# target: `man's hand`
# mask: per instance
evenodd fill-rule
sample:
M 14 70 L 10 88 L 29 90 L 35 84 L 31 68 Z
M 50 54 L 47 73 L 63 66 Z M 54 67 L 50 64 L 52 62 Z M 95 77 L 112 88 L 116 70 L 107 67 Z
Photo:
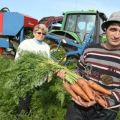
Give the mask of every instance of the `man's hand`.
M 65 77 L 65 71 L 63 70 L 61 70 L 57 72 L 57 76 L 61 78 L 62 79 L 66 78 Z
M 72 97 L 72 100 L 77 104 L 83 107 L 87 107 L 85 108 L 92 106 L 96 104 L 96 101 L 92 101 L 88 102 L 84 101 L 81 97 L 80 99 L 80 96 L 78 96 L 78 99 L 76 99 Z

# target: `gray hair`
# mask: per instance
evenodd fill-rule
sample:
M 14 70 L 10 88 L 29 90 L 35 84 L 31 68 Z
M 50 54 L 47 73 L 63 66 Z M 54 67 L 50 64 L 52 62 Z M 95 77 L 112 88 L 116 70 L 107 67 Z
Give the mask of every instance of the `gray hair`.
M 45 32 L 46 34 L 48 32 L 48 28 L 43 24 L 39 24 L 35 26 L 33 30 L 34 33 L 39 30 L 41 30 Z

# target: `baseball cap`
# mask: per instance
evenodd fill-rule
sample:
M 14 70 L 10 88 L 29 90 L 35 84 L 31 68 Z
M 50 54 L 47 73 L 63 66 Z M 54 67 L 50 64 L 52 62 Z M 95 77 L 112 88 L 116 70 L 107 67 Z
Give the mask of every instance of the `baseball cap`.
M 110 23 L 115 22 L 120 23 L 120 11 L 116 12 L 115 12 L 111 14 L 107 21 L 104 22 L 101 26 L 104 32 L 106 28 Z

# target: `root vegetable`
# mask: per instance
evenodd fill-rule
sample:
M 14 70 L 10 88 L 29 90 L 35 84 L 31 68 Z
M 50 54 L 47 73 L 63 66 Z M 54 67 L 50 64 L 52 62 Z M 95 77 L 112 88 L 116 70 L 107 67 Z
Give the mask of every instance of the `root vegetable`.
M 88 83 L 90 87 L 99 92 L 105 95 L 111 95 L 112 94 L 111 91 L 110 91 L 106 89 L 94 82 L 90 80 L 89 79 Z
M 94 93 L 92 89 L 90 87 L 85 79 L 80 79 L 78 80 L 77 81 L 78 85 L 79 85 L 89 98 L 90 100 L 94 100 Z
M 100 105 L 105 108 L 107 107 L 107 103 L 102 97 L 97 94 L 96 93 L 95 98 L 96 102 Z
M 86 94 L 82 89 L 77 83 L 73 83 L 72 85 L 71 83 L 71 87 L 74 92 L 86 101 L 90 101 L 90 100 Z
M 68 82 L 64 82 L 63 87 L 64 85 L 65 90 L 75 99 L 77 100 L 78 99 L 77 95 L 71 88 L 69 83 Z

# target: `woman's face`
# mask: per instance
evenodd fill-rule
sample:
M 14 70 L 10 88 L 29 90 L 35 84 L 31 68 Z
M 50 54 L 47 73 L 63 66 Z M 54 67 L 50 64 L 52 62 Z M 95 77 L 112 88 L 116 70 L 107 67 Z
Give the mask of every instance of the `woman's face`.
M 111 25 L 107 28 L 106 33 L 107 38 L 108 40 L 106 44 L 111 50 L 112 48 L 115 49 L 120 49 L 120 25 L 116 24 L 115 25 Z
M 45 37 L 46 34 L 43 30 L 39 29 L 39 30 L 33 33 L 33 34 L 35 38 L 36 39 L 42 41 Z

